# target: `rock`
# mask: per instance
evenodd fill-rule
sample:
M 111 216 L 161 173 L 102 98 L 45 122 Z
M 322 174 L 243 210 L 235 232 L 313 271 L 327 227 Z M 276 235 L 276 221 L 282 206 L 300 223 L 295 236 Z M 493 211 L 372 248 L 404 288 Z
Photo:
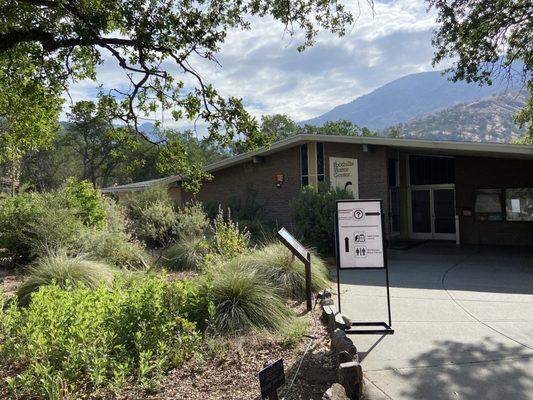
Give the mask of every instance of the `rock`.
M 338 383 L 334 383 L 324 394 L 322 398 L 322 400 L 349 400 L 349 399 L 346 394 L 344 387 Z
M 348 338 L 344 331 L 340 329 L 336 329 L 332 335 L 331 344 L 331 350 L 335 352 L 337 355 L 344 351 L 351 355 L 355 360 L 357 356 L 357 347 L 353 344 L 352 340 Z
M 334 305 L 334 301 L 333 298 L 329 297 L 330 298 L 324 298 L 322 301 L 322 305 L 325 305 L 330 306 Z
M 324 317 L 327 323 L 328 329 L 330 334 L 332 334 L 335 329 L 336 322 L 335 321 L 335 312 L 331 306 L 327 305 L 323 305 L 323 311 Z
M 338 355 L 339 365 L 343 363 L 354 361 L 354 357 L 346 351 L 341 351 Z
M 352 328 L 352 322 L 349 318 L 344 315 L 340 313 L 336 313 L 335 318 L 336 328 L 343 329 L 343 330 Z
M 363 393 L 363 372 L 361 367 L 359 363 L 355 361 L 340 364 L 338 372 L 338 380 L 345 390 L 345 392 L 349 399 L 356 400 L 362 399 Z

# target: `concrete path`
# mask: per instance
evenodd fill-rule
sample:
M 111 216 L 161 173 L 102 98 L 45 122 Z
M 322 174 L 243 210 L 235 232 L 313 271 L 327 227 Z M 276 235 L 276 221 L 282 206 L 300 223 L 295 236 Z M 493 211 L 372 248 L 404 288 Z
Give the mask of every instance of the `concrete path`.
M 512 400 L 533 399 L 533 250 L 508 247 L 457 247 L 451 243 L 433 242 L 405 251 L 391 251 L 389 265 L 393 326 L 396 331 L 393 336 L 359 335 L 353 337 L 359 351 L 366 377 L 372 386 L 370 392 L 387 399 L 423 399 Z M 384 272 L 379 270 L 341 271 L 342 312 L 353 319 L 361 321 L 387 321 Z

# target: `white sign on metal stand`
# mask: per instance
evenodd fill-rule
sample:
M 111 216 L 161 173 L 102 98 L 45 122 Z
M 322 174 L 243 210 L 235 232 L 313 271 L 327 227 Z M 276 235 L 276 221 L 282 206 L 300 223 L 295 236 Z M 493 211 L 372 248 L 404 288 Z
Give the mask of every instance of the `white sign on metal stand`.
M 388 270 L 383 225 L 382 200 L 338 200 L 336 206 L 336 239 L 338 308 L 341 313 L 340 271 L 347 269 L 385 269 L 388 318 L 388 324 L 384 322 L 352 322 L 352 328 L 344 330 L 346 333 L 357 334 L 393 334 L 394 331 L 391 326 L 391 317 Z M 382 329 L 367 329 L 377 325 Z M 357 329 L 357 327 L 365 327 L 365 329 Z
M 339 242 L 339 266 L 341 269 L 364 268 L 385 268 L 381 210 L 381 202 L 378 200 L 362 201 L 345 201 L 337 203 Z

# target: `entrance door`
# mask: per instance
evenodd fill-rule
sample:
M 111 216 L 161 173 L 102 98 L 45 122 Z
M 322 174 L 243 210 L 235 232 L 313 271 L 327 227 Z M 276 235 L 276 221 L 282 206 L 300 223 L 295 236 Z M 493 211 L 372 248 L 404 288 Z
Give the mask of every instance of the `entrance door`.
M 455 193 L 454 188 L 446 188 L 440 187 L 436 188 L 428 187 L 423 188 L 412 188 L 410 193 L 411 229 L 411 237 L 417 239 L 428 239 L 455 240 Z

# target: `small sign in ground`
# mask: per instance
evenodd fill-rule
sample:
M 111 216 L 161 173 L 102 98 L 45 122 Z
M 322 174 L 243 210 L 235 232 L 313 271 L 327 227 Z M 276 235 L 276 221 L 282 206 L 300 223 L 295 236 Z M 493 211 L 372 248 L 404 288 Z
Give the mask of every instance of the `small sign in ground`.
M 259 378 L 262 398 L 264 399 L 268 397 L 271 400 L 277 400 L 278 398 L 277 391 L 281 386 L 285 384 L 285 379 L 283 359 L 280 359 L 268 365 L 264 369 L 259 372 Z

